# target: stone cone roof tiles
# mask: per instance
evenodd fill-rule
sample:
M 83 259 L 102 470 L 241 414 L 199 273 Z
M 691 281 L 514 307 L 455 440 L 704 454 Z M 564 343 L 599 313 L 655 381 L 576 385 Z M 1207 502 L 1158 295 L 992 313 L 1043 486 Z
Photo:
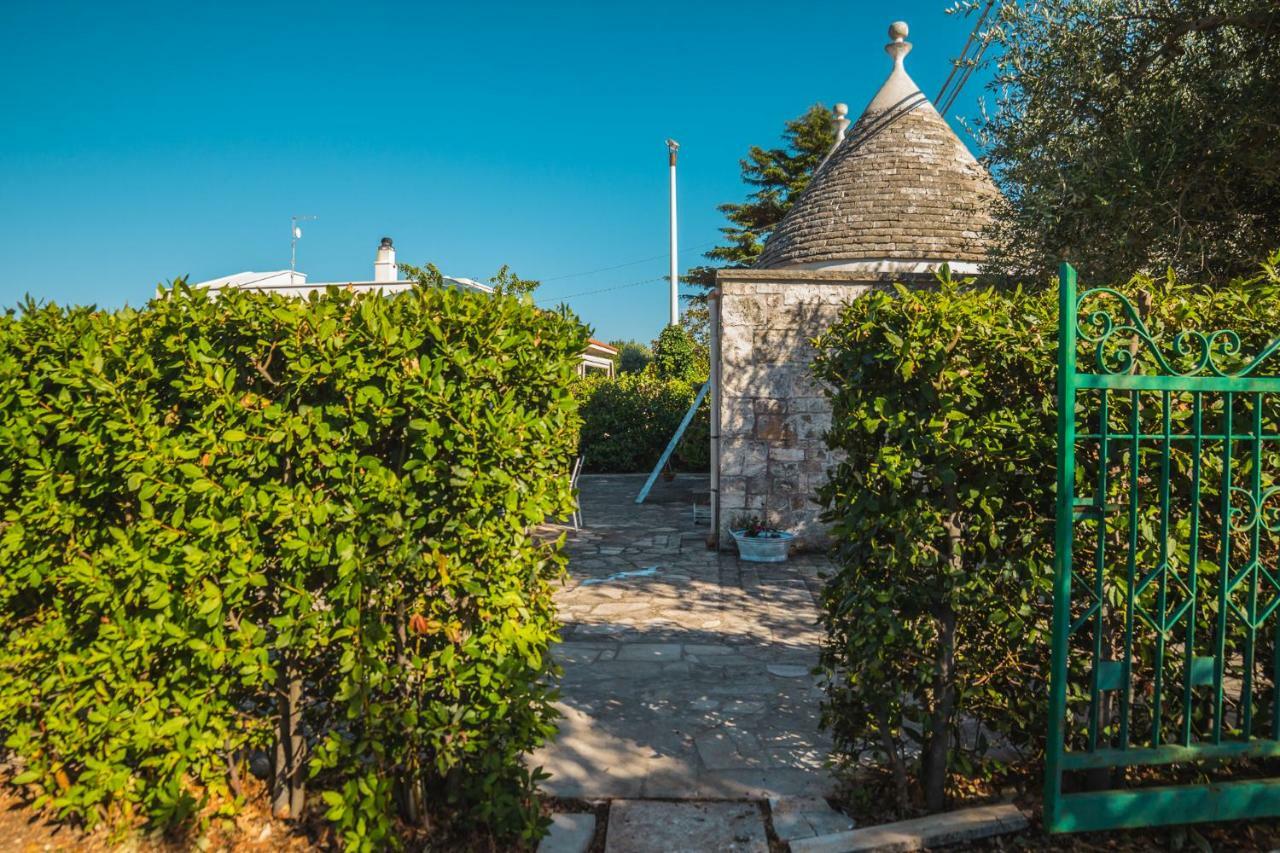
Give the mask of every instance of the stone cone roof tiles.
M 774 268 L 875 260 L 981 262 L 988 247 L 982 235 L 999 192 L 989 175 L 906 73 L 902 61 L 911 46 L 904 41 L 906 26 L 897 24 L 890 31 L 896 40 L 885 48 L 896 60 L 893 72 L 859 119 L 816 172 L 814 178 L 768 239 L 756 267 Z

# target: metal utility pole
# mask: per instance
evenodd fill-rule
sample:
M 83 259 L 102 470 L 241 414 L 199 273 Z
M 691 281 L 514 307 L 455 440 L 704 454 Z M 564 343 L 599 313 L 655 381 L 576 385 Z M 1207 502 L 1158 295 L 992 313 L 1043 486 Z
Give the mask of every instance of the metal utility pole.
M 679 281 L 678 268 L 677 207 L 676 182 L 676 168 L 679 143 L 672 139 L 667 139 L 666 143 L 669 151 L 670 201 L 670 325 L 678 325 L 680 320 L 678 294 Z

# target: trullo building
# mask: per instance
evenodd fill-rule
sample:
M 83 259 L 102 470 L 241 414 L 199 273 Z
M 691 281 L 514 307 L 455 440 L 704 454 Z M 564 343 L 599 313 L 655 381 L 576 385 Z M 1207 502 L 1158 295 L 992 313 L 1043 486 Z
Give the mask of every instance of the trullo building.
M 910 284 L 931 281 L 935 269 L 947 262 L 956 273 L 976 272 L 988 249 L 983 235 L 999 193 L 987 172 L 907 74 L 903 63 L 911 48 L 905 23 L 890 26 L 892 72 L 851 128 L 843 104 L 836 105 L 837 142 L 806 189 L 768 239 L 755 268 L 719 271 L 712 303 L 712 516 L 722 544 L 730 541 L 725 532 L 740 516 L 754 516 L 797 533 L 800 547 L 821 545 L 826 539 L 814 498 L 833 460 L 822 439 L 832 414 L 827 400 L 811 375 L 812 340 L 836 319 L 841 306 L 875 286 L 897 281 Z

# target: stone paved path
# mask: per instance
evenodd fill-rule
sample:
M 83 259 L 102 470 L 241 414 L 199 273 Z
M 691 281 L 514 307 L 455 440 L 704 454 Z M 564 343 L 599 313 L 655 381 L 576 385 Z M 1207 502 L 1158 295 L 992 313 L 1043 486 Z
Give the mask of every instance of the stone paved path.
M 543 787 L 556 796 L 594 798 L 747 798 L 821 796 L 830 792 L 831 778 L 823 765 L 830 745 L 818 728 L 820 692 L 808 670 L 816 663 L 820 638 L 815 600 L 824 559 L 808 555 L 780 565 L 741 563 L 734 554 L 706 550 L 707 525 L 693 525 L 692 499 L 706 503 L 707 478 L 683 475 L 670 483 L 660 482 L 644 505 L 633 504 L 644 477 L 603 475 L 581 477 L 584 530 L 569 535 L 570 579 L 556 596 L 567 628 L 557 654 L 563 665 L 560 736 L 532 759 L 553 775 Z

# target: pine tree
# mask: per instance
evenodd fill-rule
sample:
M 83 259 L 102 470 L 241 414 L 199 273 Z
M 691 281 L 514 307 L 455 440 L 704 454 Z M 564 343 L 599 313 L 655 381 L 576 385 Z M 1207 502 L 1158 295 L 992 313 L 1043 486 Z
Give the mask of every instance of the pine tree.
M 746 158 L 740 161 L 743 182 L 754 189 L 744 203 L 725 203 L 718 208 L 731 223 L 720 229 L 727 241 L 705 253 L 705 257 L 714 263 L 690 269 L 683 278 L 684 282 L 709 289 L 714 283 L 715 269 L 722 267 L 746 267 L 752 265 L 758 257 L 768 236 L 807 185 L 813 173 L 831 149 L 835 139 L 831 111 L 818 102 L 800 116 L 787 122 L 782 136 L 783 146 L 767 149 L 752 145 Z M 705 303 L 705 293 L 691 298 L 695 304 Z

